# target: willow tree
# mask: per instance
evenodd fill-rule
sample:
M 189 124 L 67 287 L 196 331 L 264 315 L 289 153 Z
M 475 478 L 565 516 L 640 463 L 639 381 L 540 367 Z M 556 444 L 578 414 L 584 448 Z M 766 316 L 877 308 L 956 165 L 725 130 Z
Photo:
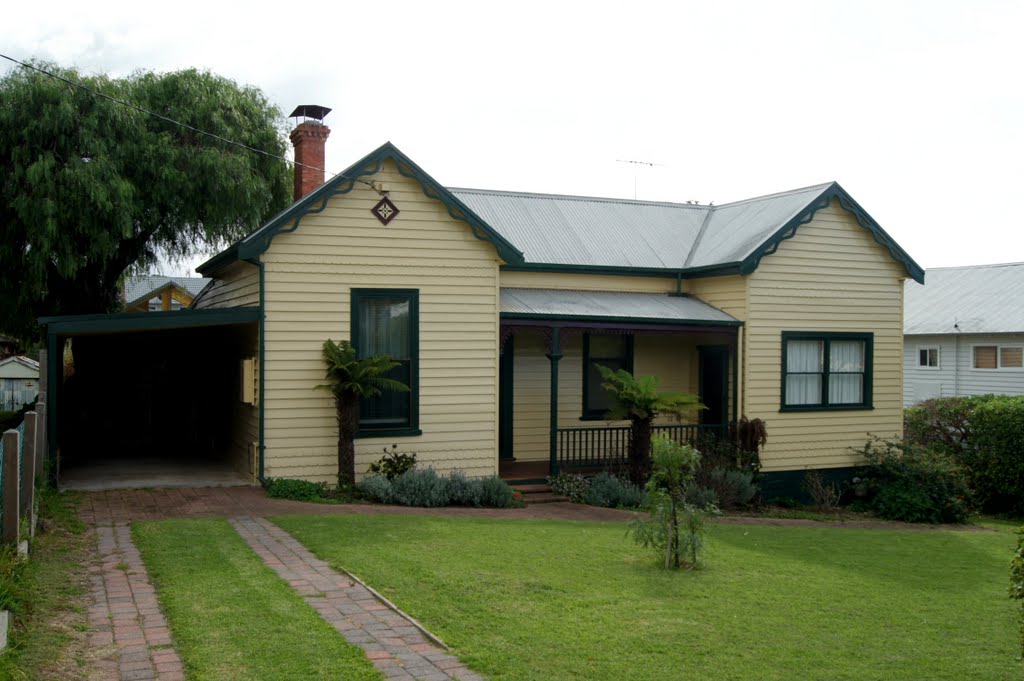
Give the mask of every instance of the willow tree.
M 34 65 L 104 94 L 190 126 L 195 130 L 115 102 L 29 68 L 14 69 L 0 79 L 0 155 L 5 165 L 0 186 L 0 291 L 0 330 L 28 338 L 37 335 L 36 316 L 108 312 L 117 308 L 119 280 L 129 267 L 145 268 L 160 259 L 184 259 L 223 245 L 254 228 L 287 205 L 290 199 L 290 174 L 286 163 L 278 157 L 285 153 L 284 117 L 262 92 L 208 72 L 192 70 L 161 74 L 141 72 L 122 78 L 90 76 L 48 64 Z M 205 131 L 267 153 L 260 153 L 195 131 Z

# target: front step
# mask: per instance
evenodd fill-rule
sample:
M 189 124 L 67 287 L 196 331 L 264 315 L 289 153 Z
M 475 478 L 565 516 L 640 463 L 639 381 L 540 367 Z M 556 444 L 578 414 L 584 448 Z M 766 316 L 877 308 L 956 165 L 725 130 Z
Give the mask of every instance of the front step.
M 531 484 L 515 485 L 515 489 L 519 490 L 522 494 L 522 500 L 526 505 L 548 503 L 570 502 L 569 497 L 553 493 L 549 485 L 545 483 Z

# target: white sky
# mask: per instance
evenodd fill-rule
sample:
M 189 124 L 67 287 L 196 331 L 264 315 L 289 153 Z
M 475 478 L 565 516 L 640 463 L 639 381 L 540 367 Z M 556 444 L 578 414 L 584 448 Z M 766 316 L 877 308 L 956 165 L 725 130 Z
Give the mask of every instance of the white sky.
M 76 2 L 7 3 L 0 25 L 0 51 L 18 59 L 39 58 L 111 75 L 200 67 L 260 88 L 285 112 L 307 102 L 331 107 L 327 169 L 337 173 L 388 139 L 446 186 L 633 198 L 657 200 L 722 203 L 836 179 L 924 268 L 1024 260 L 1024 232 L 1019 204 L 1024 172 L 1024 2 L 859 2 L 645 2 L 410 2 L 202 3 Z M 617 158 L 658 163 L 655 168 L 616 163 Z

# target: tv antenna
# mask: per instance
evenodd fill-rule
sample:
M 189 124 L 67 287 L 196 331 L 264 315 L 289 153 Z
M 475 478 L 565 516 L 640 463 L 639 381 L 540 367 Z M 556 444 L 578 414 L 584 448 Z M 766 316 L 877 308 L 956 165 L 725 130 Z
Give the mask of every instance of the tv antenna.
M 637 200 L 637 183 L 636 166 L 661 167 L 665 165 L 656 163 L 644 161 L 616 159 L 616 162 L 631 164 L 634 166 L 634 200 Z

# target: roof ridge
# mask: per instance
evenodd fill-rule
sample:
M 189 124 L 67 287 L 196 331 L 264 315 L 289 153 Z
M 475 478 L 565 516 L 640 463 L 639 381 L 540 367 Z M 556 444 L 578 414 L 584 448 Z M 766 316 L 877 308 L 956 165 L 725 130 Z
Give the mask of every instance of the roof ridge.
M 828 182 L 772 193 L 756 196 L 712 206 L 711 208 L 715 209 L 732 206 L 754 201 L 791 195 L 812 190 L 824 189 L 836 183 L 835 181 Z
M 926 273 L 938 270 L 978 269 L 983 268 L 990 268 L 1009 267 L 1024 266 L 1024 262 L 1010 262 L 1006 263 L 990 263 L 978 265 L 964 265 L 928 268 L 925 269 Z
M 514 196 L 544 199 L 557 199 L 614 203 L 621 203 L 637 205 L 655 205 L 694 209 L 712 209 L 716 207 L 705 204 L 680 203 L 667 201 L 650 201 L 609 197 L 562 194 L 555 194 L 508 190 L 500 190 L 454 187 L 446 187 L 451 192 L 459 192 L 480 194 Z

